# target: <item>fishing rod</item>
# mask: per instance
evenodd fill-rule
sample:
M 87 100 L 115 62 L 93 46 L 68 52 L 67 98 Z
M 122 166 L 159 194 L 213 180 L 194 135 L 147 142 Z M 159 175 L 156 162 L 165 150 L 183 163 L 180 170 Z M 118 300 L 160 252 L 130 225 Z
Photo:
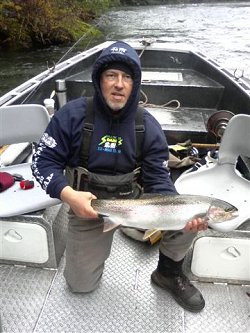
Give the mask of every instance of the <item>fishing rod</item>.
M 99 26 L 99 23 L 96 23 L 96 24 L 92 26 L 88 29 L 86 33 L 85 33 L 69 48 L 67 52 L 65 52 L 61 58 L 55 63 L 54 64 L 52 68 L 49 68 L 48 64 L 48 60 L 47 63 L 48 72 L 44 77 L 35 88 L 30 91 L 30 92 L 23 100 L 20 104 L 24 104 L 27 100 L 33 96 L 35 92 L 39 89 L 47 77 L 52 73 L 53 73 L 56 67 L 57 66 L 62 62 L 63 62 L 68 55 L 69 54 L 74 50 L 79 43 L 89 35 L 93 30 Z M 84 51 L 88 48 L 93 39 L 92 37 L 85 45 L 84 50 Z M 50 97 L 51 99 L 55 93 L 53 91 Z

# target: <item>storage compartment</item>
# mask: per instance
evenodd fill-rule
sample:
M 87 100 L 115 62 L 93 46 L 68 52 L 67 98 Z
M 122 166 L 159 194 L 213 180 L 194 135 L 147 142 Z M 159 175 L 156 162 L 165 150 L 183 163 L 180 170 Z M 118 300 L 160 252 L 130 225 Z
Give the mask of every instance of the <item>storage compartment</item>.
M 218 279 L 222 279 L 224 281 L 250 281 L 250 239 L 245 239 L 214 237 L 200 237 L 195 242 L 193 248 L 193 253 L 191 267 L 191 272 L 196 276 L 203 278 L 208 278 L 214 281 L 218 281 Z
M 19 261 L 38 263 L 45 263 L 49 259 L 48 242 L 46 230 L 41 226 L 36 224 L 5 221 L 1 221 L 0 236 L 1 243 L 0 250 L 0 259 Z
M 68 219 L 67 218 L 67 213 L 68 209 L 67 205 L 59 204 L 49 208 L 28 214 L 9 217 L 4 218 L 0 218 L 0 263 L 6 264 L 19 265 L 48 268 L 57 268 L 65 249 Z

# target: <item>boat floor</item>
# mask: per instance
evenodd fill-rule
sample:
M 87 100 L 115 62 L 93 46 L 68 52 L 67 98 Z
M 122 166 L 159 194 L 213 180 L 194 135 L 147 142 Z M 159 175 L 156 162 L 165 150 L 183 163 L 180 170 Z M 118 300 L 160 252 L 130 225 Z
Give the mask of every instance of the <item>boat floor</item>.
M 194 314 L 184 310 L 178 306 L 171 296 L 150 282 L 150 275 L 157 265 L 158 251 L 158 244 L 152 246 L 129 239 L 119 230 L 115 235 L 111 254 L 106 263 L 105 269 L 101 283 L 98 289 L 91 293 L 83 294 L 74 294 L 70 292 L 63 276 L 65 257 L 62 257 L 58 270 L 54 270 L 8 265 L 0 265 L 2 326 L 3 332 L 54 332 L 66 333 L 77 332 L 93 332 L 97 333 L 106 332 L 144 332 L 171 333 L 180 332 L 184 333 L 203 332 L 249 332 L 250 322 L 250 286 L 194 282 L 196 286 L 200 289 L 206 300 L 206 307 L 201 313 Z

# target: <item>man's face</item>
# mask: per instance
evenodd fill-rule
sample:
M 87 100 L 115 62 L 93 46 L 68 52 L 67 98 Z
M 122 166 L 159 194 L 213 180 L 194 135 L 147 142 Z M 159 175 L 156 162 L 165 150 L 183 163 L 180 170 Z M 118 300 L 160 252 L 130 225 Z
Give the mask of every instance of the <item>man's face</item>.
M 133 81 L 132 76 L 120 70 L 112 69 L 108 69 L 101 74 L 100 83 L 101 90 L 104 98 L 108 106 L 114 111 L 118 111 L 125 106 L 132 91 L 133 85 Z

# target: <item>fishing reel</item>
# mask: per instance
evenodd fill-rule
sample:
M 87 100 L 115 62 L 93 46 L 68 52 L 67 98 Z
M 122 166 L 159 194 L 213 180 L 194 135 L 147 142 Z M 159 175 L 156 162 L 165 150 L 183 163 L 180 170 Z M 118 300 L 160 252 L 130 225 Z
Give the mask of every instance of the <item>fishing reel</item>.
M 221 139 L 223 135 L 229 121 L 234 115 L 235 114 L 230 111 L 226 110 L 221 110 L 216 112 L 210 116 L 207 122 L 207 127 L 208 133 L 212 133 L 217 138 Z

